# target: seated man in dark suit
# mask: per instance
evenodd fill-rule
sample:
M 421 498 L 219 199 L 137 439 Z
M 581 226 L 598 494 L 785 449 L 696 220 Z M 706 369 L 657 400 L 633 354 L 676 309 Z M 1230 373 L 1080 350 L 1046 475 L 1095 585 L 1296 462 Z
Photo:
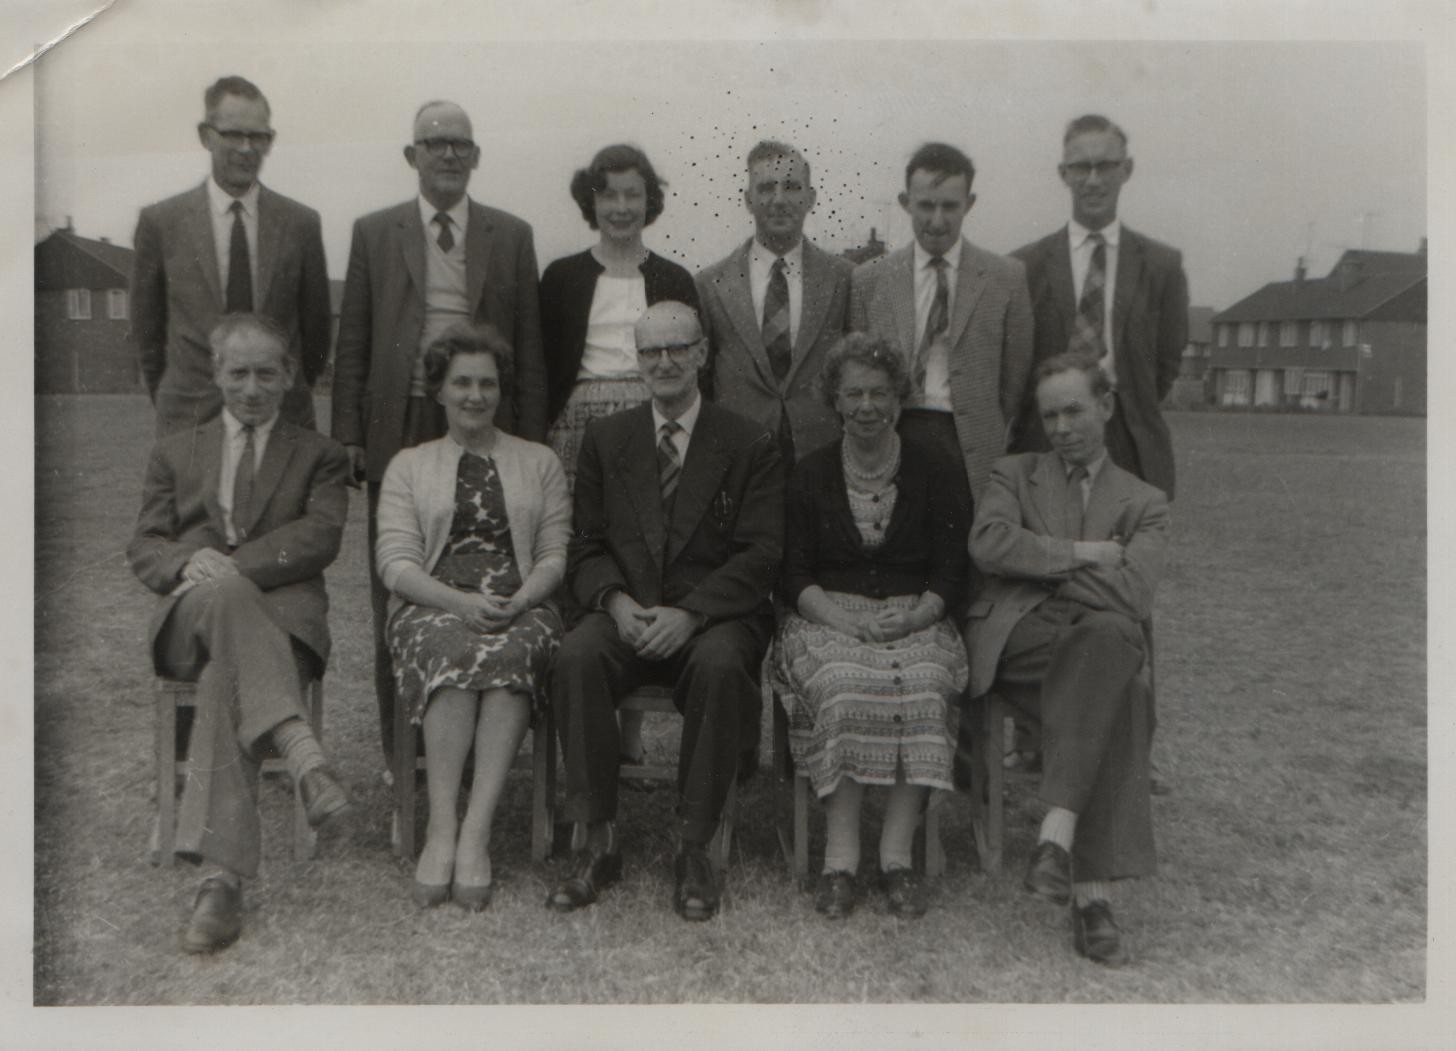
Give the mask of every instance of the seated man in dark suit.
M 587 612 L 558 650 L 551 689 L 565 762 L 568 819 L 586 824 L 586 842 L 548 900 L 549 907 L 566 912 L 594 903 L 600 889 L 621 876 L 621 855 L 615 836 L 619 747 L 615 706 L 629 691 L 645 683 L 669 684 L 683 721 L 677 783 L 680 847 L 675 862 L 674 908 L 684 919 L 705 920 L 715 914 L 720 896 L 706 852 L 737 769 L 744 725 L 758 725 L 760 666 L 774 625 L 768 596 L 779 570 L 783 539 L 783 472 L 775 440 L 764 427 L 701 399 L 696 381 L 707 351 L 695 310 L 669 300 L 649 307 L 635 327 L 639 366 L 653 396 L 650 403 L 594 421 L 585 433 L 578 463 L 568 571 L 572 596 Z
M 1073 926 L 1075 950 L 1098 963 L 1121 964 L 1128 958 L 1109 905 L 1111 880 L 1155 872 L 1148 775 L 1150 716 L 1147 693 L 1135 682 L 1146 658 L 1142 624 L 1150 613 L 1167 543 L 1169 511 L 1164 493 L 1111 463 L 1104 445 L 1104 428 L 1114 408 L 1110 385 L 1094 356 L 1068 353 L 1045 360 L 1036 370 L 1036 400 L 1053 452 L 1020 454 L 999 459 L 976 512 L 970 543 L 972 558 L 989 579 L 979 600 L 972 606 L 967 631 L 972 698 L 993 690 L 1042 723 L 1044 750 L 1041 798 L 1048 807 L 1025 880 L 1026 888 L 1062 906 L 1074 897 Z
M 329 438 L 281 419 L 278 412 L 295 376 L 286 333 L 276 322 L 259 314 L 227 315 L 211 332 L 215 374 L 224 401 L 220 418 L 162 439 L 151 454 L 136 531 L 126 553 L 132 569 L 147 587 L 164 596 L 151 622 L 151 652 L 157 674 L 197 682 L 195 717 L 189 751 L 191 766 L 179 809 L 175 853 L 188 861 L 210 863 L 181 942 L 186 952 L 211 952 L 235 941 L 241 926 L 241 879 L 257 872 L 260 840 L 256 800 L 259 752 L 270 745 L 282 755 L 301 792 L 309 822 L 316 826 L 348 809 L 348 798 L 326 768 L 319 743 L 309 728 L 302 699 L 304 684 L 321 673 L 328 655 L 327 600 L 322 573 L 339 552 L 347 506 L 348 459 L 342 447 Z

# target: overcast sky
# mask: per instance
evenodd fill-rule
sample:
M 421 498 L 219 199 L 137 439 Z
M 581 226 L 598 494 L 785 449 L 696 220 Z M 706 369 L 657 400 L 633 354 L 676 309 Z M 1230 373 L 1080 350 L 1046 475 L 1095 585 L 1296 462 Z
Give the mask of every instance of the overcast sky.
M 670 184 L 666 212 L 646 234 L 651 247 L 696 269 L 722 256 L 752 231 L 741 197 L 744 154 L 760 136 L 784 138 L 806 151 L 820 196 L 808 233 L 832 251 L 862 243 L 873 226 L 895 247 L 907 242 L 909 225 L 895 203 L 908 155 L 925 139 L 942 139 L 966 149 L 979 168 L 967 236 L 993 251 L 1008 252 L 1065 222 L 1068 196 L 1055 171 L 1064 123 L 1081 112 L 1102 111 L 1127 129 L 1136 168 L 1119 210 L 1127 224 L 1183 249 L 1194 302 L 1223 308 L 1267 281 L 1289 278 L 1297 256 L 1309 252 L 1311 272 L 1324 273 L 1348 246 L 1413 251 L 1426 231 L 1425 58 L 1419 45 L 1403 43 L 911 41 L 488 41 L 488 27 L 467 17 L 450 40 L 387 39 L 393 9 L 370 3 L 317 3 L 302 9 L 266 1 L 251 6 L 274 16 L 239 26 L 221 11 L 142 3 L 103 17 L 42 59 L 37 76 L 37 237 L 71 217 L 78 233 L 130 244 L 139 207 L 201 182 L 208 160 L 195 135 L 203 87 L 223 73 L 255 79 L 270 99 L 279 137 L 263 171 L 264 183 L 321 211 L 330 273 L 342 278 L 354 218 L 412 195 L 415 181 L 401 155 L 414 109 L 427 98 L 455 98 L 471 113 L 483 152 L 471 195 L 531 221 L 541 265 L 594 240 L 567 194 L 569 177 L 600 145 L 625 140 L 641 144 Z M 363 25 L 373 39 L 342 39 Z

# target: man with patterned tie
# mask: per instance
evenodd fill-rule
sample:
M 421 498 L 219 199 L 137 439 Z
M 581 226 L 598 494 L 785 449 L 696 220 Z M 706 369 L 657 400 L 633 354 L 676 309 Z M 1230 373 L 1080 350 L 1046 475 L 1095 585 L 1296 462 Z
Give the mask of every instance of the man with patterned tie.
M 1054 452 L 1013 454 L 998 461 L 977 509 L 970 542 L 971 555 L 988 582 L 971 609 L 967 629 L 972 698 L 993 691 L 1042 725 L 1044 758 L 1040 794 L 1047 808 L 1025 878 L 1026 889 L 1061 906 L 1072 902 L 1074 946 L 1082 956 L 1106 965 L 1126 962 L 1127 951 L 1111 912 L 1111 880 L 1154 874 L 1156 862 L 1152 833 L 1149 776 L 1151 696 L 1139 677 L 1148 656 L 1143 630 L 1163 567 L 1169 528 L 1168 503 L 1162 492 L 1112 463 L 1102 435 L 1114 411 L 1110 382 L 1094 355 L 1065 352 L 1038 365 L 1034 387 L 1039 416 Z
M 309 823 L 317 825 L 343 814 L 349 801 L 328 770 L 303 710 L 303 685 L 322 674 L 330 644 L 323 572 L 339 551 L 347 511 L 347 456 L 333 440 L 281 418 L 280 407 L 295 377 L 285 329 L 257 313 L 226 316 L 213 330 L 214 374 L 223 404 L 219 418 L 158 440 L 147 470 L 141 510 L 126 557 L 138 578 L 161 597 L 150 626 L 151 655 L 157 674 L 197 682 L 196 707 L 188 751 L 190 767 L 178 813 L 176 853 L 185 860 L 209 864 L 181 942 L 188 953 L 210 952 L 227 946 L 241 931 L 241 882 L 258 870 L 260 841 L 256 801 L 259 753 L 269 747 L 281 754 L 300 789 Z
M 712 400 L 763 424 L 778 437 L 786 472 L 798 458 L 839 437 L 839 421 L 814 388 L 825 358 L 848 325 L 851 262 L 821 250 L 804 236 L 804 223 L 816 200 L 809 164 L 794 146 L 766 139 L 753 147 L 748 156 L 744 201 L 756 224 L 753 238 L 697 275 L 703 326 L 709 347 L 704 392 Z
M 205 118 L 198 126 L 198 137 L 211 156 L 211 175 L 202 186 L 142 209 L 134 238 L 130 338 L 138 352 L 143 379 L 156 410 L 157 436 L 195 427 L 217 416 L 223 402 L 214 380 L 208 335 L 224 313 L 257 311 L 276 320 L 287 334 L 294 381 L 282 404 L 283 418 L 309 428 L 316 424 L 310 388 L 327 361 L 331 325 L 328 280 L 318 213 L 259 184 L 258 175 L 274 139 L 268 102 L 256 86 L 242 77 L 226 76 L 204 92 Z
M 417 197 L 358 219 L 355 223 L 341 309 L 334 375 L 331 434 L 349 450 L 356 484 L 367 482 L 369 552 L 374 550 L 380 485 L 389 460 L 401 449 L 445 435 L 444 409 L 426 395 L 422 354 L 440 333 L 459 320 L 488 323 L 506 338 L 515 352 L 514 395 L 499 406 L 496 423 L 503 430 L 534 441 L 545 439 L 545 373 L 537 292 L 538 277 L 531 226 L 512 215 L 469 199 L 466 188 L 481 156 L 467 113 L 454 102 L 430 101 L 418 109 L 404 157 L 418 177 Z M 394 684 L 384 633 L 388 593 L 369 558 L 375 644 L 375 687 L 387 770 L 392 760 Z
M 1097 356 L 1113 385 L 1115 408 L 1107 433 L 1107 450 L 1115 463 L 1174 498 L 1175 476 L 1171 437 L 1159 407 L 1177 376 L 1187 338 L 1188 289 L 1179 251 L 1127 228 L 1116 215 L 1120 192 L 1134 170 L 1125 132 L 1105 117 L 1089 114 L 1072 120 L 1064 134 L 1063 158 L 1058 171 L 1071 196 L 1072 216 L 1067 226 L 1013 253 L 1025 263 L 1034 312 L 1034 351 L 1037 362 L 1071 349 Z M 1013 440 L 1013 450 L 1043 450 L 1050 448 L 1028 389 Z
M 761 702 L 759 671 L 774 623 L 768 595 L 777 576 L 783 545 L 783 472 L 775 438 L 761 425 L 701 398 L 697 379 L 707 348 L 695 310 L 670 300 L 650 306 L 635 327 L 640 371 L 652 394 L 650 403 L 590 423 L 583 439 L 574 493 L 574 530 L 568 557 L 568 582 L 573 598 L 588 612 L 564 639 L 555 659 L 551 691 L 566 769 L 566 817 L 587 827 L 585 841 L 546 903 L 556 911 L 572 911 L 596 902 L 600 890 L 621 876 L 622 856 L 615 835 L 619 750 L 615 705 L 632 689 L 647 682 L 668 685 L 684 720 L 678 765 L 677 849 L 673 908 L 686 920 L 706 920 L 717 912 L 720 892 L 706 852 L 737 769 L 745 725 L 757 726 Z
M 898 197 L 912 224 L 915 243 L 857 267 L 852 278 L 851 329 L 873 333 L 899 347 L 915 379 L 912 397 L 900 420 L 901 433 L 935 443 L 966 467 L 959 494 L 968 501 L 985 487 L 993 461 L 1005 452 L 1008 428 L 1021 402 L 1031 363 L 1031 314 L 1022 264 L 983 250 L 962 237 L 961 228 L 977 197 L 970 191 L 975 172 L 971 159 L 953 146 L 933 142 L 918 148 L 906 167 L 906 188 Z

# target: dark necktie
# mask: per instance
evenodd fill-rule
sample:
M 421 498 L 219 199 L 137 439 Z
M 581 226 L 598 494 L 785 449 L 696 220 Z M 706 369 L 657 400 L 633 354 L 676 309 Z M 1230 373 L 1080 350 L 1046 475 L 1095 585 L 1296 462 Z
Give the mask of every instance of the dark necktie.
M 237 543 L 241 544 L 246 538 L 246 530 L 251 521 L 251 509 L 255 472 L 255 428 L 245 424 L 242 431 L 244 438 L 243 449 L 237 464 L 233 486 L 232 519 Z
M 1082 529 L 1085 510 L 1083 483 L 1090 475 L 1085 466 L 1076 466 L 1069 472 L 1066 502 L 1067 520 L 1072 533 L 1072 539 L 1082 539 Z
M 773 264 L 764 302 L 762 325 L 762 335 L 770 364 L 776 379 L 781 382 L 787 377 L 791 364 L 790 311 L 785 260 L 780 256 Z
M 448 254 L 454 248 L 455 240 L 451 228 L 451 219 L 445 212 L 438 212 L 433 220 L 439 225 L 440 231 L 436 242 L 442 252 Z
M 948 330 L 948 296 L 947 261 L 941 256 L 934 256 L 928 264 L 935 270 L 936 283 L 935 294 L 928 313 L 923 338 L 915 360 L 912 379 L 914 390 L 922 395 L 925 390 L 926 367 L 930 346 Z
M 1088 235 L 1088 240 L 1094 247 L 1088 267 L 1069 345 L 1068 351 L 1087 353 L 1100 360 L 1106 353 L 1104 337 L 1105 318 L 1106 254 L 1106 242 L 1101 234 L 1095 232 Z
M 249 248 L 243 218 L 243 203 L 235 200 L 229 207 L 234 216 L 230 238 L 228 275 L 225 308 L 225 313 L 251 312 L 254 308 Z
M 681 472 L 681 461 L 673 437 L 681 428 L 676 421 L 666 421 L 660 428 L 660 437 L 657 448 L 660 484 L 664 511 L 670 515 Z

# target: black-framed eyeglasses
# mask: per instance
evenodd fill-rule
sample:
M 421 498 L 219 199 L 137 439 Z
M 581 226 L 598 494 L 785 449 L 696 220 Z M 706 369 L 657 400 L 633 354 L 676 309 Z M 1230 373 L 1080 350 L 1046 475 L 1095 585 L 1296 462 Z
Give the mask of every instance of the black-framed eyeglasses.
M 223 129 L 206 122 L 205 126 L 214 132 L 227 145 L 234 148 L 249 146 L 255 149 L 265 149 L 270 146 L 275 137 L 275 132 L 271 130 L 263 131 L 245 131 L 229 129 Z
M 473 141 L 465 139 L 429 138 L 421 140 L 416 140 L 415 145 L 423 148 L 429 156 L 438 159 L 444 158 L 448 153 L 452 153 L 456 159 L 468 159 L 476 149 L 476 145 Z
M 663 347 L 656 347 L 638 348 L 637 353 L 639 359 L 648 364 L 655 364 L 661 359 L 664 353 L 668 356 L 669 360 L 676 364 L 682 364 L 688 361 L 701 342 L 698 340 L 688 343 L 670 345 Z
M 1096 162 L 1071 162 L 1063 165 L 1064 170 L 1073 178 L 1079 180 L 1084 180 L 1095 172 L 1100 179 L 1109 177 L 1119 170 L 1126 162 L 1126 158 L 1118 160 L 1111 160 Z

